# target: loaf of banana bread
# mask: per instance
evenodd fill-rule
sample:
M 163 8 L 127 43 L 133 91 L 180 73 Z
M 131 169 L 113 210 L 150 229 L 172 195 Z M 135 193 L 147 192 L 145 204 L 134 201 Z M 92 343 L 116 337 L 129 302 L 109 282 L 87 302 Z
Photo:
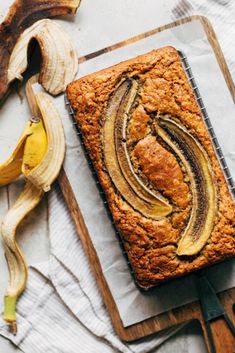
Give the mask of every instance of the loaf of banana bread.
M 177 50 L 172 47 L 164 47 L 82 78 L 70 84 L 67 89 L 67 96 L 73 110 L 87 150 L 106 196 L 115 225 L 120 235 L 135 275 L 136 281 L 140 287 L 149 288 L 164 281 L 180 276 L 231 257 L 235 255 L 235 206 L 221 167 L 192 89 L 184 70 Z

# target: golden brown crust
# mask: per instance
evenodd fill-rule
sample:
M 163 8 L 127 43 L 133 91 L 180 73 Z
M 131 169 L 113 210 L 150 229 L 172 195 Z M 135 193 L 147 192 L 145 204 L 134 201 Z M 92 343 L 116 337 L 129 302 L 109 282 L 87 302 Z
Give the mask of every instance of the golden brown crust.
M 235 207 L 218 161 L 216 157 L 210 137 L 204 123 L 190 85 L 183 70 L 179 56 L 176 50 L 171 47 L 165 47 L 93 74 L 89 75 L 70 84 L 67 90 L 67 94 L 84 139 L 85 144 L 95 167 L 101 184 L 106 194 L 109 205 L 115 224 L 121 235 L 126 250 L 136 276 L 137 282 L 141 287 L 150 287 L 168 279 L 181 276 L 187 273 L 230 257 L 235 255 Z M 142 168 L 143 177 L 147 177 L 151 183 L 157 185 L 158 189 L 164 190 L 166 196 L 171 198 L 177 206 L 181 207 L 179 212 L 159 220 L 148 219 L 131 207 L 117 191 L 107 171 L 102 152 L 101 129 L 103 121 L 103 114 L 110 96 L 114 91 L 119 82 L 125 77 L 138 77 L 141 83 L 140 99 L 131 116 L 128 131 L 129 137 L 128 144 L 133 147 L 131 154 L 136 168 Z M 209 157 L 218 191 L 218 210 L 213 231 L 207 243 L 197 256 L 181 257 L 176 255 L 177 243 L 189 218 L 191 197 L 188 188 L 187 182 L 179 166 L 179 161 L 172 157 L 166 149 L 148 136 L 149 130 L 149 119 L 154 112 L 171 114 L 179 120 L 201 144 Z M 159 159 L 150 158 L 154 149 L 159 152 L 167 162 L 161 171 Z M 173 167 L 175 184 L 168 178 L 161 178 L 161 173 L 168 173 Z M 157 181 L 160 175 L 155 173 L 157 169 L 160 171 L 161 187 Z M 144 147 L 149 149 L 149 154 L 144 152 Z
M 189 202 L 189 189 L 188 185 L 184 182 L 183 178 L 183 174 L 178 162 L 174 156 L 164 148 L 161 145 L 154 136 L 148 135 L 136 144 L 133 153 L 134 157 L 136 158 L 141 169 L 143 173 L 157 189 L 164 193 L 162 194 L 172 198 L 178 206 L 184 209 L 188 206 Z
M 150 118 L 148 114 L 145 111 L 142 105 L 139 105 L 135 110 L 133 113 L 128 126 L 129 142 L 130 145 L 142 139 L 146 136 L 150 129 L 148 125 Z

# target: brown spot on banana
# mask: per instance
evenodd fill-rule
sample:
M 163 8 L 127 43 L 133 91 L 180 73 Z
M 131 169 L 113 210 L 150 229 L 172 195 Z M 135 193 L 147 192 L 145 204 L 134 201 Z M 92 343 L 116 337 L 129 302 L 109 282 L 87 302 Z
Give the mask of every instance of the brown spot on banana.
M 126 143 L 126 130 L 127 120 L 133 103 L 138 93 L 138 83 L 133 79 L 128 79 L 120 84 L 114 93 L 111 97 L 104 115 L 103 136 L 102 135 L 104 152 L 105 164 L 109 174 L 115 186 L 126 201 L 136 210 L 148 218 L 159 219 L 171 213 L 172 209 L 171 205 L 160 195 L 157 195 L 147 188 L 138 178 L 134 171 L 129 158 Z
M 188 256 L 197 254 L 205 245 L 212 232 L 217 209 L 217 203 L 216 186 L 214 181 L 213 174 L 208 157 L 205 151 L 199 143 L 185 128 L 174 121 L 167 118 L 159 117 L 160 126 L 157 130 L 158 135 L 169 145 L 182 162 L 185 168 L 190 180 L 192 196 L 193 196 L 191 214 L 188 224 L 178 244 L 177 255 L 186 255 Z

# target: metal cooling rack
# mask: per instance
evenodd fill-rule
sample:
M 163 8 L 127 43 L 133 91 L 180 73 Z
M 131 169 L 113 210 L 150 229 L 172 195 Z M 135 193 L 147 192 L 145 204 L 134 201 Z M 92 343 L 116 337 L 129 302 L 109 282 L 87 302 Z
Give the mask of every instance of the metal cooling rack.
M 209 117 L 202 99 L 197 85 L 190 66 L 187 59 L 186 55 L 182 51 L 178 51 L 185 71 L 194 93 L 202 114 L 204 120 L 207 128 L 209 132 L 217 155 L 223 170 L 226 179 L 230 189 L 233 196 L 235 196 L 235 185 L 228 167 L 221 148 L 215 133 Z M 65 96 L 65 104 L 69 114 L 72 120 L 72 123 L 75 129 L 76 133 L 79 137 L 86 159 L 96 183 L 98 190 L 113 226 L 119 243 L 122 251 L 126 259 L 130 271 L 135 281 L 135 274 L 132 268 L 126 252 L 124 248 L 124 245 L 121 239 L 121 236 L 116 227 L 110 210 L 109 209 L 105 194 L 100 184 L 98 177 L 88 153 L 85 146 L 82 135 L 80 131 L 79 126 L 75 118 L 75 114 L 69 102 L 66 93 Z M 148 291 L 148 289 L 141 289 L 145 291 Z
M 110 210 L 108 204 L 105 194 L 101 186 L 99 181 L 98 176 L 93 165 L 93 163 L 85 146 L 82 135 L 80 131 L 78 123 L 76 122 L 75 115 L 74 111 L 69 102 L 66 93 L 64 97 L 65 99 L 65 104 L 77 135 L 79 137 L 82 148 L 88 164 L 91 172 L 94 178 L 100 195 L 113 227 L 118 241 L 122 252 L 126 260 L 129 270 L 135 281 L 136 281 L 135 276 L 135 274 L 133 270 L 127 254 L 125 250 L 124 245 L 121 239 L 121 235 L 117 229 Z
M 180 56 L 186 73 L 189 81 L 194 92 L 197 101 L 201 111 L 203 118 L 211 137 L 214 147 L 224 173 L 226 179 L 230 189 L 233 196 L 235 196 L 235 185 L 229 169 L 216 135 L 210 119 L 200 94 L 199 89 L 197 85 L 190 66 L 186 56 L 182 51 L 178 51 Z

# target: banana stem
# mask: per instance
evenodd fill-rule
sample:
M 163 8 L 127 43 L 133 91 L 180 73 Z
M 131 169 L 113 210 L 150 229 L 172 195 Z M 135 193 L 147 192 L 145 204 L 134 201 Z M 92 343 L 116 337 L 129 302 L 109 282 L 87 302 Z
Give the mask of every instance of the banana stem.
M 4 320 L 9 324 L 10 328 L 11 331 L 13 335 L 16 335 L 17 331 L 16 314 L 16 306 L 17 296 L 15 295 L 13 296 L 9 295 L 5 295 L 4 300 Z

